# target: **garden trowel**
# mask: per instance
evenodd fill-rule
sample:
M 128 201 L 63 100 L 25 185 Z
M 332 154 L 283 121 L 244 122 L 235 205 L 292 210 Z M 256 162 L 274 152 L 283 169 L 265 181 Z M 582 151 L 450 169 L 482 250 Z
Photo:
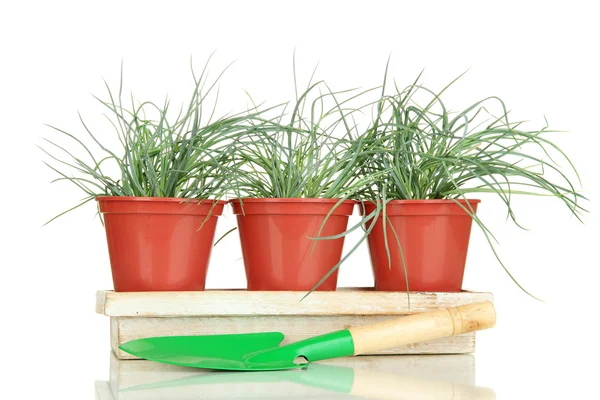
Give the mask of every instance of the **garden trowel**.
M 137 357 L 164 363 L 190 367 L 226 370 L 280 370 L 304 367 L 310 362 L 339 357 L 367 354 L 394 347 L 466 333 L 493 327 L 496 319 L 495 311 L 491 302 L 487 301 L 401 317 L 369 325 L 354 327 L 310 338 L 291 344 L 279 346 L 285 335 L 279 332 L 215 335 L 158 337 L 139 339 L 122 344 L 120 349 Z

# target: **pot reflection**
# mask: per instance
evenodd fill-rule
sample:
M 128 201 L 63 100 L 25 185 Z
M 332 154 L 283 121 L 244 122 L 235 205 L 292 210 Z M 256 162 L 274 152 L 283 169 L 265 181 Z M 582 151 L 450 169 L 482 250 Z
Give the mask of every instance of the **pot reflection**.
M 111 353 L 111 373 L 109 382 L 96 382 L 96 400 L 206 399 L 311 398 L 333 399 L 342 398 L 394 399 L 496 399 L 493 389 L 474 386 L 474 359 L 472 355 L 408 356 L 365 356 L 340 359 L 311 364 L 307 368 L 299 370 L 251 372 L 228 372 L 204 370 L 180 367 L 141 360 L 119 360 Z

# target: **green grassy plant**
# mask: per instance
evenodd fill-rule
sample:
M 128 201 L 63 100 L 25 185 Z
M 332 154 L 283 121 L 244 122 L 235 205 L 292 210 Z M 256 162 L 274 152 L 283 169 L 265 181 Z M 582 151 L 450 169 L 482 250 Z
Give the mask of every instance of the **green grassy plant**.
M 118 93 L 114 93 L 107 84 L 108 101 L 97 99 L 108 111 L 107 117 L 119 142 L 119 149 L 110 149 L 100 133 L 93 133 L 80 116 L 84 134 L 90 143 L 86 144 L 83 137 L 52 127 L 71 142 L 64 145 L 45 138 L 46 145 L 41 149 L 52 159 L 46 164 L 60 176 L 54 181 L 67 181 L 75 185 L 85 193 L 85 198 L 77 205 L 56 216 L 52 220 L 100 196 L 170 197 L 192 199 L 219 199 L 225 196 L 230 187 L 227 177 L 232 159 L 232 147 L 236 136 L 247 129 L 244 121 L 254 116 L 251 112 L 218 118 L 214 118 L 217 100 L 209 109 L 205 104 L 225 70 L 214 81 L 208 78 L 208 61 L 199 77 L 193 74 L 194 88 L 189 103 L 173 114 L 168 99 L 162 104 L 150 102 L 135 102 L 133 94 L 126 105 L 124 101 L 122 72 Z
M 365 93 L 353 90 L 334 92 L 322 81 L 312 83 L 314 74 L 304 92 L 299 92 L 295 77 L 296 101 L 281 108 L 281 112 L 272 117 L 259 114 L 248 121 L 253 125 L 236 143 L 236 154 L 237 166 L 235 176 L 237 197 L 272 198 L 335 198 L 344 200 L 350 198 L 368 182 L 367 178 L 357 176 L 356 172 L 361 158 L 362 140 L 354 140 L 357 134 L 353 116 L 357 110 L 349 107 L 348 103 Z M 345 95 L 343 101 L 338 98 Z
M 584 211 L 581 205 L 582 196 L 575 188 L 572 177 L 579 178 L 574 166 L 566 154 L 548 138 L 552 132 L 547 126 L 532 130 L 526 129 L 524 121 L 510 121 L 508 109 L 500 98 L 492 96 L 478 101 L 461 111 L 453 113 L 442 100 L 442 95 L 456 80 L 437 93 L 421 85 L 420 75 L 414 83 L 402 89 L 395 85 L 393 94 L 385 94 L 386 83 L 379 103 L 375 106 L 374 121 L 362 138 L 371 151 L 368 157 L 363 157 L 362 174 L 375 178 L 372 184 L 365 187 L 359 198 L 376 202 L 383 219 L 384 234 L 389 221 L 384 206 L 391 200 L 422 199 L 452 199 L 468 213 L 482 230 L 497 259 L 513 281 L 524 291 L 529 294 L 517 281 L 500 259 L 494 245 L 496 239 L 470 206 L 464 207 L 456 200 L 483 193 L 493 193 L 505 205 L 508 217 L 519 226 L 512 204 L 516 195 L 547 196 L 556 197 L 578 220 Z M 394 231 L 395 243 L 402 249 Z M 566 167 L 559 166 L 560 158 Z
M 314 73 L 303 91 L 298 90 L 294 64 L 294 84 L 296 95 L 295 101 L 287 105 L 274 117 L 268 117 L 262 114 L 252 119 L 253 128 L 240 138 L 236 146 L 236 168 L 232 169 L 236 198 L 246 198 L 326 198 L 338 200 L 326 216 L 314 240 L 325 240 L 338 239 L 362 227 L 368 219 L 364 217 L 360 222 L 339 235 L 328 237 L 319 236 L 331 213 L 344 201 L 355 198 L 374 178 L 368 174 L 359 174 L 359 169 L 371 150 L 365 146 L 365 138 L 360 135 L 354 116 L 367 106 L 352 107 L 353 102 L 372 90 L 360 91 L 355 89 L 336 92 L 332 91 L 323 80 L 313 83 Z M 315 287 L 317 287 L 350 256 L 362 242 L 363 237 Z

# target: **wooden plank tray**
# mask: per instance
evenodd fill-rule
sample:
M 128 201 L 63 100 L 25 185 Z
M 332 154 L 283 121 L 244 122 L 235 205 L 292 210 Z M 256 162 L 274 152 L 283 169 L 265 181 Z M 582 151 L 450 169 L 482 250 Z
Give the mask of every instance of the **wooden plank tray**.
M 455 293 L 411 293 L 409 309 L 407 293 L 403 292 L 377 292 L 371 289 L 348 288 L 332 292 L 315 292 L 300 302 L 304 292 L 250 292 L 243 290 L 209 290 L 201 292 L 123 292 L 101 291 L 97 292 L 96 312 L 110 317 L 111 331 L 111 347 L 119 359 L 133 359 L 134 357 L 118 349 L 119 345 L 138 338 L 160 336 L 217 334 L 280 331 L 285 334 L 284 344 L 336 330 L 372 323 L 394 317 L 493 299 L 492 294 L 466 291 Z M 472 353 L 475 349 L 475 332 L 462 335 L 414 344 L 381 351 L 374 354 L 447 354 Z

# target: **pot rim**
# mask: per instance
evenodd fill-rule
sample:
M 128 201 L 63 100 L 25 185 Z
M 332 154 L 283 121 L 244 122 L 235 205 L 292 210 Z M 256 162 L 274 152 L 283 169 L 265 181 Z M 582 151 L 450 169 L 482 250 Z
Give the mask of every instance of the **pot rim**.
M 137 202 L 156 202 L 179 203 L 198 203 L 203 202 L 210 203 L 215 202 L 219 205 L 224 205 L 228 202 L 224 200 L 208 199 L 181 198 L 165 197 L 155 197 L 121 196 L 98 196 L 94 199 L 99 202 L 101 201 L 106 202 L 116 201 Z
M 419 200 L 391 200 L 386 204 L 413 204 L 417 205 L 421 204 L 425 205 L 426 204 L 456 204 L 455 200 L 462 204 L 466 204 L 467 202 L 471 204 L 477 204 L 482 201 L 479 199 L 421 199 Z M 359 202 L 362 204 L 375 204 L 375 200 L 367 200 Z
M 237 198 L 227 201 L 230 203 L 242 203 L 240 202 L 249 203 L 316 203 L 335 204 L 341 199 L 337 198 Z M 339 204 L 356 204 L 360 202 L 350 199 L 346 199 Z

